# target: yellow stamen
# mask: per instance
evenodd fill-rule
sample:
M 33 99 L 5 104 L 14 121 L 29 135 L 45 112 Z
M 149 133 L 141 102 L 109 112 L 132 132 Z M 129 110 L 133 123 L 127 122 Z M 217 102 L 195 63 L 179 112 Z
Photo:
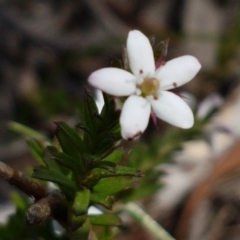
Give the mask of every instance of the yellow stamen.
M 158 79 L 154 78 L 148 78 L 150 79 L 145 79 L 143 83 L 141 85 L 141 89 L 143 96 L 147 96 L 151 95 L 156 96 L 160 87 L 160 83 L 159 83 Z

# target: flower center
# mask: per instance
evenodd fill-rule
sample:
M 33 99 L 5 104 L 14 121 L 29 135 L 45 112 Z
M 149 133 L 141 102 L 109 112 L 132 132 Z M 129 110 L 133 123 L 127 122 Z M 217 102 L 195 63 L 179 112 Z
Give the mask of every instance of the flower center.
M 158 95 L 158 91 L 160 87 L 160 83 L 159 83 L 158 79 L 154 78 L 148 78 L 150 79 L 145 79 L 141 85 L 140 88 L 143 96 L 147 96 L 151 95 L 156 96 Z

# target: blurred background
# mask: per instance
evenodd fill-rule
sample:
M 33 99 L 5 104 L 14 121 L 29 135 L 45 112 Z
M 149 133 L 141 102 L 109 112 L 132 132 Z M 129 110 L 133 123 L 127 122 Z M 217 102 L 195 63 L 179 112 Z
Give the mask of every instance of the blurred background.
M 240 199 L 239 188 L 240 172 L 239 145 L 231 150 L 238 142 L 239 135 L 240 108 L 239 104 L 240 92 L 238 88 L 240 77 L 240 1 L 236 0 L 89 0 L 43 0 L 39 1 L 17 0 L 0 0 L 0 151 L 0 160 L 24 172 L 30 166 L 38 165 L 29 153 L 25 139 L 8 128 L 7 121 L 15 121 L 31 127 L 53 138 L 55 128 L 54 121 L 61 120 L 67 121 L 75 117 L 81 105 L 83 91 L 90 73 L 100 68 L 112 66 L 121 61 L 122 55 L 122 48 L 125 44 L 128 32 L 132 29 L 139 29 L 156 43 L 169 39 L 167 60 L 186 54 L 192 55 L 199 59 L 202 69 L 195 79 L 177 91 L 188 93 L 194 112 L 198 114 L 205 99 L 209 109 L 220 108 L 213 116 L 210 110 L 198 118 L 192 131 L 179 130 L 160 122 L 157 132 L 152 125 L 139 144 L 131 143 L 130 147 L 135 148 L 137 153 L 133 156 L 132 165 L 137 164 L 135 160 L 141 153 L 141 146 L 149 144 L 153 150 L 147 150 L 139 168 L 146 166 L 145 159 L 154 158 L 153 164 L 146 167 L 147 171 L 161 162 L 166 163 L 158 168 L 165 174 L 158 179 L 168 186 L 141 203 L 143 208 L 179 239 L 212 239 L 240 239 Z M 130 239 L 139 232 L 139 239 L 155 239 L 136 226 L 125 232 L 118 239 Z M 9 197 L 9 185 L 0 179 L 0 203 L 5 204 Z M 194 193 L 198 187 L 204 189 L 206 183 L 213 184 L 211 190 Z M 228 192 L 213 192 L 217 183 L 220 189 L 228 189 Z M 234 163 L 230 168 L 226 162 L 230 157 Z M 233 154 L 224 158 L 226 149 L 231 149 L 225 154 Z M 188 141 L 188 145 L 181 145 L 183 141 Z M 214 180 L 209 180 L 209 176 L 215 176 Z M 155 131 L 154 137 L 149 136 Z M 195 201 L 192 195 L 196 194 Z M 170 202 L 169 206 L 163 205 Z

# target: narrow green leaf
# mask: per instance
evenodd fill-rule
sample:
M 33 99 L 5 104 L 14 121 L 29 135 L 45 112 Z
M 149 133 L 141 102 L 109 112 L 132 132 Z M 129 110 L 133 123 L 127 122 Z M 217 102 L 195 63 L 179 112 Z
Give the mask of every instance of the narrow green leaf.
M 115 103 L 113 97 L 112 97 L 107 94 L 103 93 L 104 103 L 105 103 L 101 112 L 101 115 L 103 119 L 105 119 L 111 117 L 111 118 L 114 116 L 111 116 L 113 112 L 114 113 L 118 112 L 116 111 L 115 110 Z M 117 115 L 119 115 L 118 113 Z
M 100 119 L 99 120 L 100 115 L 99 115 L 98 111 L 93 95 L 86 89 L 85 88 L 84 95 L 84 112 L 85 124 L 87 127 L 87 131 L 84 131 L 84 142 L 87 149 L 89 153 L 94 153 L 94 150 L 96 150 L 96 143 L 98 142 L 97 135 L 97 125 L 99 125 Z
M 128 176 L 122 176 L 118 177 L 114 177 L 104 178 L 99 181 L 93 188 L 93 192 L 109 195 L 113 195 L 123 190 L 125 190 L 132 187 L 136 182 L 136 178 Z
M 143 176 L 142 172 L 136 169 L 128 167 L 121 166 L 117 166 L 116 168 L 111 170 L 111 171 L 101 168 L 94 168 L 89 175 L 88 182 L 91 186 L 95 185 L 100 179 L 112 177 L 123 176 L 141 177 Z
M 87 214 L 86 214 L 79 216 L 74 216 L 76 215 L 72 212 L 70 212 L 68 217 L 68 221 L 70 226 L 71 231 L 75 231 L 81 227 L 83 225 L 87 218 Z
M 93 225 L 110 226 L 119 226 L 123 223 L 122 222 L 121 218 L 116 215 L 110 214 L 101 214 L 99 215 L 92 215 L 88 216 L 89 219 L 91 224 Z
M 104 156 L 109 150 L 113 148 L 117 141 L 121 139 L 120 133 L 119 120 L 119 112 L 115 111 L 114 102 L 112 98 L 107 97 L 107 95 L 104 97 L 107 102 L 106 102 L 100 115 L 99 115 L 97 107 L 94 99 L 91 93 L 90 94 L 86 89 L 85 93 L 84 104 L 85 123 L 87 126 L 88 130 L 84 132 L 84 142 L 86 145 L 86 147 L 90 153 L 96 156 L 100 159 L 104 157 Z
M 117 166 L 114 162 L 108 161 L 102 161 L 98 162 L 94 162 L 96 163 L 92 164 L 92 168 L 101 168 L 111 172 L 115 172 L 116 166 Z
M 84 189 L 76 192 L 74 201 L 72 206 L 73 214 L 74 212 L 75 216 L 79 216 L 84 214 L 87 213 L 88 208 L 90 200 L 90 190 L 88 189 Z
M 77 189 L 77 187 L 75 183 L 68 178 L 63 174 L 59 172 L 56 171 L 43 168 L 38 168 L 37 170 L 36 168 L 32 176 L 32 177 L 43 180 L 48 181 L 50 181 L 58 184 L 67 188 L 72 191 L 76 191 Z
M 113 197 L 103 194 L 96 192 L 98 193 L 92 192 L 90 198 L 91 203 L 93 204 L 97 204 L 101 205 L 106 208 L 110 210 L 111 210 L 114 203 L 114 201 Z
M 79 166 L 81 166 L 81 170 L 84 171 L 85 167 L 85 163 L 83 162 L 82 155 L 85 151 L 85 148 L 83 142 L 81 138 L 78 134 L 75 129 L 72 128 L 65 123 L 61 122 L 57 122 L 59 123 L 56 123 L 58 127 L 56 133 L 57 138 L 59 142 L 64 153 L 68 154 L 78 162 L 79 162 Z
M 84 110 L 85 122 L 87 125 L 91 133 L 95 133 L 96 131 L 96 120 L 98 115 L 99 117 L 98 109 L 94 98 L 91 92 L 86 89 L 85 88 L 84 95 Z
M 140 177 L 144 176 L 142 172 L 139 170 L 134 168 L 122 166 L 117 166 L 114 173 L 114 176 L 129 176 Z
M 83 155 L 83 159 L 85 164 L 87 165 L 85 166 L 91 166 L 95 163 L 93 162 L 96 162 L 97 158 L 91 154 L 87 153 Z
M 91 226 L 89 219 L 87 218 L 84 222 L 78 229 L 70 234 L 70 239 L 73 240 L 84 240 L 88 239 L 90 240 L 89 238 Z
M 61 171 L 59 166 L 57 162 L 52 159 L 53 153 L 54 155 L 57 151 L 58 152 L 57 148 L 56 148 L 52 146 L 47 146 L 44 151 L 43 156 L 43 160 L 46 165 L 48 169 L 57 171 Z
M 90 136 L 94 138 L 94 137 L 91 132 L 87 125 L 81 122 L 77 124 L 76 127 L 82 130 L 86 133 L 90 135 Z
M 76 161 L 77 160 L 73 158 L 67 154 L 63 152 L 58 152 L 54 154 L 53 153 L 52 159 L 53 159 L 59 163 L 61 165 L 73 171 L 74 172 L 80 173 L 79 172 L 78 166 L 80 169 L 78 161 L 77 163 Z
M 13 121 L 9 121 L 11 122 L 8 122 L 8 125 L 10 129 L 14 131 L 23 135 L 24 136 L 34 138 L 40 140 L 47 140 L 46 136 L 45 136 L 37 131 L 33 130 L 33 129 L 26 126 L 22 124 L 21 124 Z
M 58 139 L 58 135 L 60 138 L 60 144 L 64 142 L 65 144 L 65 139 L 62 139 L 63 135 L 69 141 L 70 141 L 73 146 L 77 149 L 80 154 L 81 152 L 81 154 L 85 152 L 83 141 L 76 130 L 65 123 L 63 122 L 58 122 L 54 123 L 56 124 L 58 128 L 56 134 Z M 66 146 L 66 151 L 68 151 L 67 147 Z M 61 134 L 62 133 L 62 136 Z M 64 145 L 63 146 L 64 148 Z
M 130 150 L 119 149 L 115 149 L 117 150 L 114 150 L 111 154 L 106 157 L 105 157 L 103 161 L 107 161 L 112 162 L 117 164 L 120 161 L 126 158 L 127 158 L 130 153 Z
M 44 149 L 41 143 L 37 140 L 33 138 L 29 138 L 26 140 L 29 148 L 33 156 L 38 162 L 38 163 L 43 164 L 43 151 Z
M 94 149 L 94 154 L 98 156 L 101 159 L 106 153 L 107 152 L 114 147 L 118 140 L 119 141 L 121 139 L 120 132 L 116 133 L 109 131 L 105 131 L 107 132 L 102 132 L 98 137 L 98 141 L 97 139 L 98 145 L 96 149 Z

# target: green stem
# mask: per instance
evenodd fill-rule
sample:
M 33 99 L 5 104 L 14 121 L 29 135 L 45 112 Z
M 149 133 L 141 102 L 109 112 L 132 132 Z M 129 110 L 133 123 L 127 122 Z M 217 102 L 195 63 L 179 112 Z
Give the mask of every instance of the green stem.
M 150 233 L 159 240 L 176 240 L 164 229 L 163 229 L 161 225 L 160 225 L 137 205 L 134 203 L 128 203 L 124 205 L 123 204 L 122 209 L 123 211 L 128 213 L 130 215 L 139 223 Z

